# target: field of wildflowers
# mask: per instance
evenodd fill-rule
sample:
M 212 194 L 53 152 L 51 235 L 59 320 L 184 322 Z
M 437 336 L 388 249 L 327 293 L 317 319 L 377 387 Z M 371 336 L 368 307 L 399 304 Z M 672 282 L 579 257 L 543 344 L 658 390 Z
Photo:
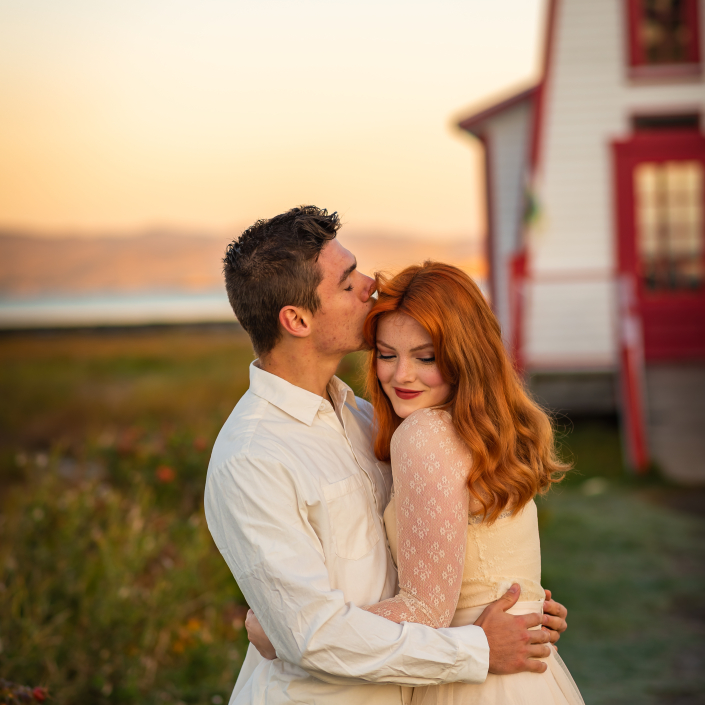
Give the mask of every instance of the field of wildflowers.
M 247 339 L 235 327 L 18 335 L 0 337 L 0 680 L 0 702 L 41 702 L 94 705 L 218 704 L 227 702 L 246 648 L 245 601 L 210 537 L 203 516 L 202 493 L 211 446 L 223 422 L 248 385 L 247 367 L 253 356 Z M 570 627 L 559 646 L 588 703 L 696 704 L 705 690 L 705 621 L 697 606 L 704 587 L 705 529 L 696 492 L 630 480 L 623 469 L 616 426 L 610 419 L 562 423 L 564 451 L 576 460 L 576 471 L 540 505 L 544 582 L 570 610 Z M 359 356 L 345 359 L 339 374 L 357 387 Z M 673 511 L 688 499 L 690 511 Z
M 0 524 L 0 673 L 18 683 L 48 687 L 51 700 L 60 703 L 217 703 L 227 701 L 246 647 L 243 625 L 246 606 L 230 573 L 211 540 L 202 513 L 202 492 L 210 448 L 222 421 L 247 386 L 248 346 L 236 333 L 191 335 L 174 332 L 127 337 L 76 335 L 0 340 L 1 391 L 0 482 L 3 487 Z

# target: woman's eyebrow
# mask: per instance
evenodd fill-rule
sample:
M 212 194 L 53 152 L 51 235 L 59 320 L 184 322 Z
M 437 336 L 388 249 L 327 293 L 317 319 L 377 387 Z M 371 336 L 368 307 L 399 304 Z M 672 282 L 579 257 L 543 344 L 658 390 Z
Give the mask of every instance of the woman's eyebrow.
M 413 348 L 408 351 L 411 352 L 415 352 L 429 348 L 433 348 L 433 343 L 428 343 Z M 376 345 L 378 346 L 382 346 L 391 350 L 395 351 L 395 348 L 392 346 L 377 338 Z
M 377 339 L 376 344 L 378 346 L 382 346 L 391 350 L 395 350 L 396 349 L 392 346 L 379 339 Z

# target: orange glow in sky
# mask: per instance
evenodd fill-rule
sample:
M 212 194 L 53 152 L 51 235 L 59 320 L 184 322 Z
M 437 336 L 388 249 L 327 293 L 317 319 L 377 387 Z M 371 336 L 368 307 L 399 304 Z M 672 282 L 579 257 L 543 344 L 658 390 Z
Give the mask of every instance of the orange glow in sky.
M 335 0 L 127 0 L 103 2 L 92 0 L 0 0 L 0 227 L 56 231 L 116 231 L 158 225 L 222 229 L 246 224 L 304 202 L 336 210 L 354 227 L 379 227 L 402 233 L 456 236 L 478 233 L 483 228 L 478 147 L 454 128 L 455 119 L 476 102 L 535 76 L 544 10 L 543 0 L 358 0 L 354 3 Z

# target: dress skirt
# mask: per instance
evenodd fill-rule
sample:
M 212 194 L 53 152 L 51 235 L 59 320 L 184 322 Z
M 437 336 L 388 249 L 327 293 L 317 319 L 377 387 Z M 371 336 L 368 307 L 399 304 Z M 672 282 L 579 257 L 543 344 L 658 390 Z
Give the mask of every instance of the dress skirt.
M 585 705 L 582 697 L 567 668 L 552 645 L 550 656 L 542 660 L 549 666 L 543 674 L 526 672 L 508 675 L 488 674 L 487 679 L 481 684 L 452 683 L 447 685 L 415 687 L 411 705 Z M 487 605 L 457 610 L 450 626 L 459 626 L 473 624 L 483 611 Z M 516 615 L 543 612 L 543 601 L 533 602 L 519 602 L 507 612 Z

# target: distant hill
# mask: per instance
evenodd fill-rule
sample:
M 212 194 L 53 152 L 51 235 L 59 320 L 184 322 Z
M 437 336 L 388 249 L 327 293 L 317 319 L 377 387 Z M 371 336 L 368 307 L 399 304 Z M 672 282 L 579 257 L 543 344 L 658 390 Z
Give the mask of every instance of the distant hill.
M 222 289 L 221 260 L 227 244 L 232 236 L 155 231 L 130 236 L 45 236 L 20 233 L 0 232 L 0 296 L 5 298 L 63 295 L 117 294 L 147 292 L 204 292 Z M 485 274 L 480 242 L 469 238 L 456 241 L 407 239 L 386 233 L 348 231 L 345 227 L 341 232 L 340 241 L 357 255 L 360 270 L 369 273 L 379 269 L 396 270 L 410 263 L 432 258 L 461 266 L 473 276 L 481 278 Z

